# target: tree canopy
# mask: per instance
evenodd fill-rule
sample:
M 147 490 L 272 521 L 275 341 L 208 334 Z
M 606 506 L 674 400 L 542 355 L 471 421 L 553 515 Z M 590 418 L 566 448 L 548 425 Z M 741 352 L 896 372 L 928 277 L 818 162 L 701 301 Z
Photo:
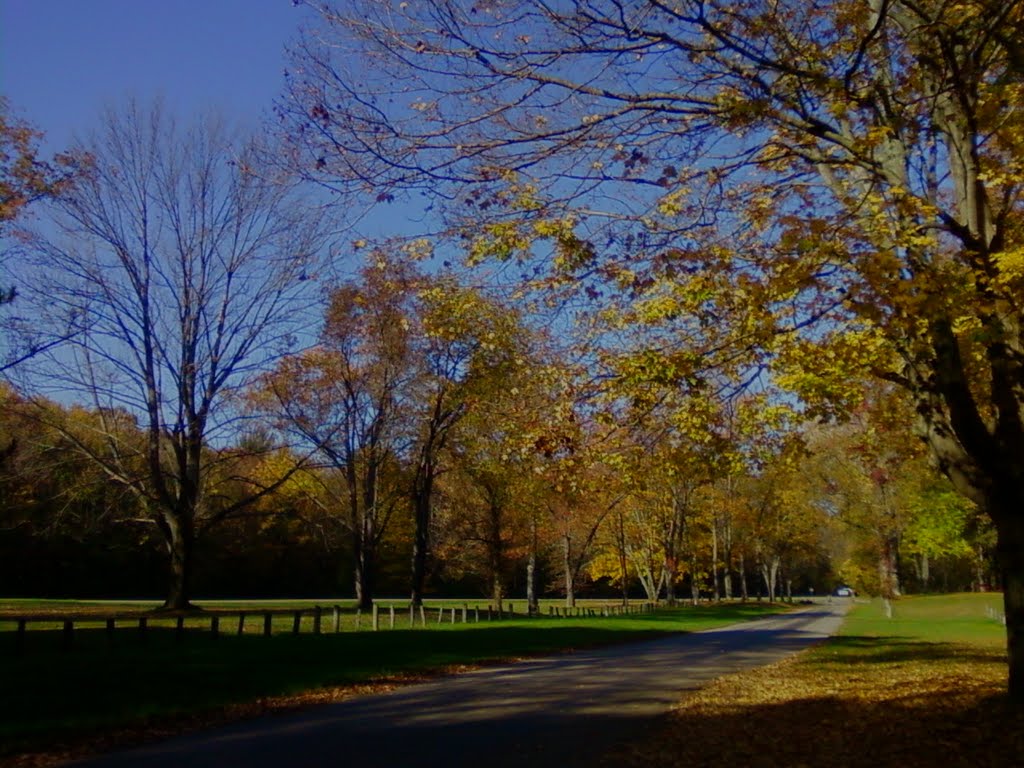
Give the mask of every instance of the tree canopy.
M 281 103 L 310 176 L 345 190 L 372 188 L 382 201 L 414 190 L 437 198 L 452 232 L 466 239 L 472 255 L 543 261 L 551 282 L 629 297 L 625 315 L 670 333 L 647 351 L 648 367 L 661 382 L 692 387 L 710 366 L 742 371 L 773 362 L 795 389 L 826 409 L 849 407 L 849 380 L 866 372 L 903 386 L 913 397 L 917 431 L 959 491 L 983 506 L 996 524 L 1005 585 L 1012 691 L 1024 696 L 1024 342 L 1022 338 L 1021 188 L 1024 3 L 977 0 L 834 0 L 824 3 L 698 0 L 577 0 L 568 3 L 364 1 L 320 10 L 322 23 L 297 48 L 288 99 Z

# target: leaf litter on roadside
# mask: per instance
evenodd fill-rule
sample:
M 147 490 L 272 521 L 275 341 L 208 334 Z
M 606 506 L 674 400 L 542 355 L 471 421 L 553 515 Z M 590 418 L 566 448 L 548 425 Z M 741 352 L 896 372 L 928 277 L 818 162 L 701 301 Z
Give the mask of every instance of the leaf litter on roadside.
M 606 758 L 605 766 L 732 766 L 748 768 L 786 766 L 844 766 L 872 768 L 920 768 L 961 766 L 1010 768 L 1024 765 L 1024 711 L 1013 709 L 1006 698 L 1006 655 L 997 651 L 937 644 L 917 658 L 908 653 L 893 661 L 834 650 L 830 644 L 764 668 L 723 677 L 687 696 L 648 739 L 627 746 Z

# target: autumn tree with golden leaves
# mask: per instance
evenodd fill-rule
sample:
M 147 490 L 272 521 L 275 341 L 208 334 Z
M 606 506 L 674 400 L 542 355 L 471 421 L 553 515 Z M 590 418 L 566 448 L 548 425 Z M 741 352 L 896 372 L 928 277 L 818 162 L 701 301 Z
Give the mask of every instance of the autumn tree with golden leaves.
M 958 490 L 986 510 L 998 532 L 1013 698 L 1024 699 L 1024 277 L 1021 191 L 1023 187 L 1024 3 L 986 0 L 835 0 L 825 3 L 701 0 L 583 0 L 558 4 L 535 2 L 428 3 L 366 0 L 318 8 L 322 20 L 295 50 L 298 63 L 282 108 L 309 174 L 351 191 L 369 184 L 382 201 L 421 191 L 444 204 L 445 218 L 477 257 L 542 259 L 552 284 L 571 282 L 589 295 L 616 293 L 645 306 L 645 322 L 675 329 L 676 345 L 649 349 L 659 380 L 694 387 L 708 367 L 777 365 L 793 388 L 826 413 L 849 405 L 847 380 L 865 371 L 904 387 L 913 398 L 916 430 Z

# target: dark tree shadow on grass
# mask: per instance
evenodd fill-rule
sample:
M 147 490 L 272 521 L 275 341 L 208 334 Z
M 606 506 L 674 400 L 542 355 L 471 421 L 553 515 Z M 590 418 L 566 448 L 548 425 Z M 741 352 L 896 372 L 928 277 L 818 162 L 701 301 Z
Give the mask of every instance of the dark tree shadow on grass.
M 901 662 L 954 660 L 986 663 L 1006 661 L 1005 651 L 944 643 L 938 643 L 892 637 L 881 638 L 869 636 L 841 636 L 829 639 L 828 648 L 837 651 L 835 658 L 829 658 L 829 662 L 841 665 L 857 665 Z

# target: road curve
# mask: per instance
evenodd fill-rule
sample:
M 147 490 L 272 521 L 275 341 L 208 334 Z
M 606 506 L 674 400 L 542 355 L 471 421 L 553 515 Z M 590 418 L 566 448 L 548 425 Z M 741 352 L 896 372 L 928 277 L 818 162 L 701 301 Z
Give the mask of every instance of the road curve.
M 238 765 L 254 768 L 292 766 L 352 766 L 356 768 L 441 768 L 523 766 L 539 768 L 593 764 L 595 757 L 617 743 L 635 736 L 655 717 L 677 704 L 681 693 L 727 673 L 767 664 L 803 649 L 835 632 L 848 606 L 845 600 L 780 616 L 736 624 L 722 628 L 492 667 L 285 715 L 258 718 L 76 763 L 79 768 L 115 768 L 135 766 L 204 768 Z

